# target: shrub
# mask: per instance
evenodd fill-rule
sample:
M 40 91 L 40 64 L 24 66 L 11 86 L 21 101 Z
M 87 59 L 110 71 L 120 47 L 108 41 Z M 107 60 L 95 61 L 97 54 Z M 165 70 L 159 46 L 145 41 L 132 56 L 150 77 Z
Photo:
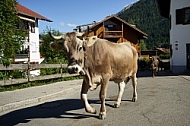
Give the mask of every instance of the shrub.
M 165 54 L 161 54 L 158 56 L 162 59 L 170 59 L 170 53 L 163 53 Z

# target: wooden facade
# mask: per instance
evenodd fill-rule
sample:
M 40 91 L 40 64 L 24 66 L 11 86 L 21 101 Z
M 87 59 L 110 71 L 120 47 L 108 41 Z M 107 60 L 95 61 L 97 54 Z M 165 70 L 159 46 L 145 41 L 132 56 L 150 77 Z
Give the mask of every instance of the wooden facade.
M 104 20 L 103 20 L 99 22 L 95 23 L 90 27 L 89 26 L 89 31 L 88 36 L 97 36 L 100 38 L 106 39 L 110 41 L 118 43 L 125 42 L 130 42 L 140 53 L 140 39 L 145 39 L 147 36 L 147 34 L 143 32 L 134 26 L 126 22 L 120 18 L 115 15 L 114 15 L 106 17 Z

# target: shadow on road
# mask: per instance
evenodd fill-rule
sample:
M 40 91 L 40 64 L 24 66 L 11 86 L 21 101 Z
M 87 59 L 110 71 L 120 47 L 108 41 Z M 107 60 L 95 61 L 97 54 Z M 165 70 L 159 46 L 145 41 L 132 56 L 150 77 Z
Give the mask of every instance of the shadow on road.
M 84 107 L 80 99 L 65 99 L 63 100 L 59 100 L 48 102 L 34 106 L 16 110 L 8 113 L 4 115 L 0 116 L 0 126 L 9 126 L 16 125 L 22 123 L 26 123 L 31 122 L 29 121 L 33 119 L 53 118 L 62 118 L 77 119 L 95 117 L 93 118 L 98 118 L 98 114 L 94 114 L 84 113 L 86 112 L 79 114 L 81 113 L 76 110 L 83 109 L 85 108 Z M 89 103 L 92 104 L 100 104 L 100 100 L 89 100 Z M 113 108 L 114 106 L 107 103 L 106 102 L 106 106 Z M 123 101 L 130 102 L 130 100 L 121 100 Z M 105 99 L 107 100 L 105 101 L 115 101 L 113 100 Z M 84 111 L 86 110 L 82 110 Z
M 137 76 L 138 77 L 152 77 L 152 72 L 149 70 L 145 70 L 143 71 L 138 71 Z M 158 76 L 176 76 L 178 75 L 174 74 L 169 70 L 161 70 L 163 71 L 158 71 L 158 75 L 155 75 L 155 77 Z M 185 72 L 184 74 L 186 74 Z
M 82 103 L 80 99 L 63 99 L 65 100 L 60 100 L 49 102 L 48 102 L 34 106 L 21 109 L 10 112 L 4 115 L 0 116 L 0 124 L 1 126 L 4 125 L 6 126 L 16 125 L 20 123 L 26 123 L 30 121 L 31 119 L 40 118 L 71 118 L 76 119 L 92 117 L 99 118 L 97 117 L 99 116 L 86 113 L 87 114 L 73 113 L 70 111 L 75 110 L 82 109 L 84 108 Z M 98 101 L 92 101 L 95 103 Z

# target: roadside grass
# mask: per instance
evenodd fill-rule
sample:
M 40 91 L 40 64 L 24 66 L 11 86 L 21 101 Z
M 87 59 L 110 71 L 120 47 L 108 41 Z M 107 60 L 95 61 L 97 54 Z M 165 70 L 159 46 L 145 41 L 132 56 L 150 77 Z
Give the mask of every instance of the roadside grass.
M 70 77 L 58 78 L 54 79 L 42 80 L 36 81 L 25 83 L 15 85 L 1 86 L 0 87 L 0 92 L 9 91 L 11 91 L 19 89 L 27 88 L 36 86 L 40 86 L 50 84 L 57 82 L 66 81 L 80 79 L 82 79 L 82 76 L 76 76 L 74 77 Z

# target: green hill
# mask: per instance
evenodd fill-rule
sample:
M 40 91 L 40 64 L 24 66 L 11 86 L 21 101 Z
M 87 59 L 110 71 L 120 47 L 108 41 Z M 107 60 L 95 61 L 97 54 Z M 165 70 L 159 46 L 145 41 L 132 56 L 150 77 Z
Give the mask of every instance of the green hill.
M 147 49 L 152 49 L 155 47 L 162 47 L 169 48 L 169 33 L 170 25 L 169 20 L 164 18 L 160 16 L 156 0 L 139 0 L 139 1 L 124 8 L 124 9 L 117 13 L 118 17 L 119 17 L 128 22 L 132 24 L 136 25 L 136 27 L 140 29 L 144 32 L 148 34 L 148 38 L 145 41 L 145 42 Z

